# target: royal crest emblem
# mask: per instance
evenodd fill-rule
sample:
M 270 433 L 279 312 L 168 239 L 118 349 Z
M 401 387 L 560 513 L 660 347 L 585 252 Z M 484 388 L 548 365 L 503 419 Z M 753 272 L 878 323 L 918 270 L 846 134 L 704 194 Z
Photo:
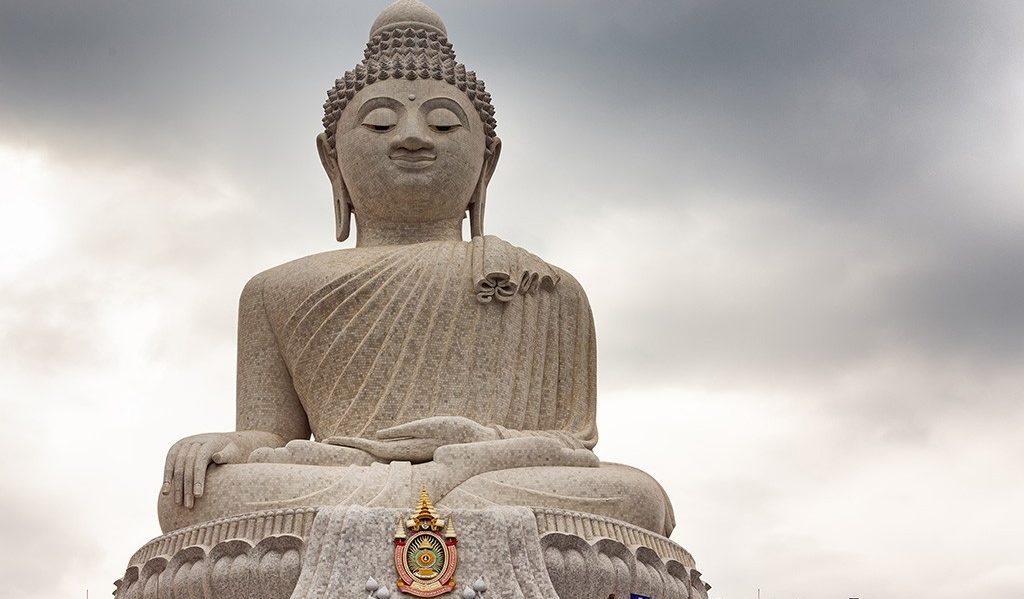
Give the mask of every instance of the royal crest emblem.
M 424 485 L 421 491 L 420 499 L 413 515 L 407 519 L 403 516 L 399 516 L 394 539 L 394 560 L 399 579 L 396 584 L 399 591 L 418 597 L 428 598 L 439 596 L 455 589 L 454 573 L 457 565 L 457 541 L 451 515 L 446 520 L 441 518 L 431 502 Z

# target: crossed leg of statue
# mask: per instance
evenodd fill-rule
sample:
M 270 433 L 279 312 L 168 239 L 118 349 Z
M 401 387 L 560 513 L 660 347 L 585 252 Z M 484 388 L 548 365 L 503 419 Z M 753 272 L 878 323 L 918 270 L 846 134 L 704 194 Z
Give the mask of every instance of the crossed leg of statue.
M 343 466 L 300 463 L 252 463 L 211 466 L 207 474 L 205 493 L 191 509 L 175 503 L 170 496 L 160 495 L 158 508 L 161 526 L 165 532 L 223 517 L 272 509 L 334 505 L 354 505 L 406 507 L 415 505 L 421 486 L 425 484 L 440 508 L 479 508 L 495 505 L 517 505 L 561 508 L 618 519 L 667 536 L 674 524 L 670 503 L 658 483 L 642 471 L 621 465 L 600 463 L 589 450 L 566 449 L 547 439 L 515 438 L 503 440 L 445 446 L 436 450 L 434 461 L 417 464 L 398 462 Z

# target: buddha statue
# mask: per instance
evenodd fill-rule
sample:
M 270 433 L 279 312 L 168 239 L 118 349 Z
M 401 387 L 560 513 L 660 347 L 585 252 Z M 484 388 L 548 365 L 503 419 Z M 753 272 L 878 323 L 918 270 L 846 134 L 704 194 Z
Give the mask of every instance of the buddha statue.
M 593 318 L 585 291 L 570 274 L 499 238 L 483 234 L 486 192 L 501 153 L 491 98 L 476 75 L 457 62 L 442 20 L 417 0 L 397 0 L 374 22 L 363 61 L 336 81 L 325 104 L 324 129 L 315 142 L 333 192 L 337 240 L 347 240 L 355 220 L 356 247 L 304 257 L 255 275 L 242 290 L 238 320 L 237 431 L 188 436 L 169 449 L 157 511 L 165 532 L 229 516 L 290 507 L 413 505 L 425 485 L 440 509 L 529 506 L 566 509 L 616 519 L 667 537 L 675 524 L 670 503 L 658 483 L 640 470 L 599 461 L 595 454 L 596 344 Z M 472 239 L 462 240 L 463 221 L 468 215 Z

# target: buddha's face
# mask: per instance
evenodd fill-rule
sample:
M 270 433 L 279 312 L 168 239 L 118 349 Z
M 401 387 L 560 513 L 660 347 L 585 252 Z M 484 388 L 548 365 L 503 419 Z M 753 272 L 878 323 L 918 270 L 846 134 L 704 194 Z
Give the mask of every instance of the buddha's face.
M 462 218 L 481 177 L 485 154 L 485 132 L 483 124 L 469 99 L 457 88 L 442 81 L 430 80 L 389 80 L 370 84 L 356 94 L 342 113 L 337 126 L 335 147 L 338 169 L 358 220 L 364 222 L 418 223 Z

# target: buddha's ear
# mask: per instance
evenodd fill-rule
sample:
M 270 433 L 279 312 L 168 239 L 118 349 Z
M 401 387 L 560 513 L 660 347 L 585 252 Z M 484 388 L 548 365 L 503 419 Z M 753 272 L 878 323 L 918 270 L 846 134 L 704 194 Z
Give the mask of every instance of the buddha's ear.
M 342 177 L 335 153 L 331 149 L 324 133 L 320 133 L 315 140 L 321 161 L 332 186 L 333 199 L 336 221 L 336 237 L 339 242 L 344 241 L 349 237 L 352 209 L 348 193 Z
M 500 155 L 501 147 L 500 138 L 495 137 L 490 151 L 485 157 L 477 187 L 470 202 L 468 209 L 470 220 L 471 237 L 483 236 L 483 222 L 486 199 L 486 189 L 495 170 Z
M 501 151 L 501 138 L 495 137 L 492 145 L 490 154 L 485 158 L 482 175 L 485 177 L 485 184 L 489 182 L 496 168 Z

